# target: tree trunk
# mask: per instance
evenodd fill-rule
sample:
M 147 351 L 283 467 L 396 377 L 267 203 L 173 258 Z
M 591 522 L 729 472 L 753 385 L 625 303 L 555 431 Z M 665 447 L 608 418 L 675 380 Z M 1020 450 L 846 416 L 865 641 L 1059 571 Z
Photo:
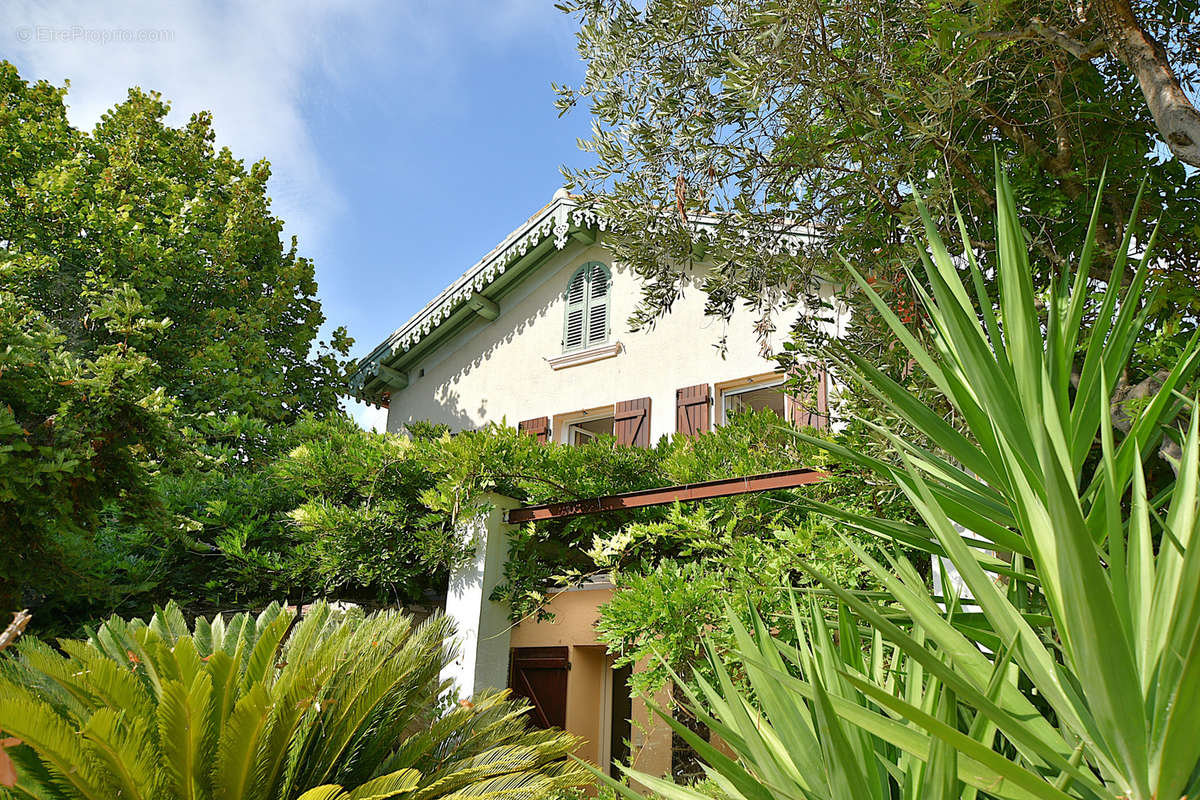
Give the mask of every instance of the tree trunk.
M 1112 52 L 1133 72 L 1138 81 L 1157 128 L 1176 158 L 1192 166 L 1200 166 L 1200 114 L 1186 95 L 1168 61 L 1167 53 L 1161 44 L 1142 27 L 1127 0 L 1099 0 L 1098 7 Z

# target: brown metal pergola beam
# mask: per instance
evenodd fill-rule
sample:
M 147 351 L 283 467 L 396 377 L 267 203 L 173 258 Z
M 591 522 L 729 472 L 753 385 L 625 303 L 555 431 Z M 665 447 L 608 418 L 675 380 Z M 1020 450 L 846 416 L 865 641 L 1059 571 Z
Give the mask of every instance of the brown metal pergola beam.
M 617 510 L 639 508 L 672 503 L 677 501 L 686 502 L 758 492 L 794 488 L 826 479 L 829 474 L 820 470 L 803 468 L 750 476 L 659 488 L 585 499 L 522 507 L 506 512 L 506 521 L 514 524 L 579 516 Z

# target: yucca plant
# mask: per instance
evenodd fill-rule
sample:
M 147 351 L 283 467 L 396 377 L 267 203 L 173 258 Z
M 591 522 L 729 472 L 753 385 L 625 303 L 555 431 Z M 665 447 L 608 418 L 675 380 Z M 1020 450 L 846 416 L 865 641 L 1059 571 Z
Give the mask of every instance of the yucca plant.
M 450 657 L 451 625 L 441 616 L 415 626 L 410 617 L 394 612 L 340 615 L 321 603 L 297 622 L 293 614 L 273 604 L 256 618 L 247 614 L 198 620 L 190 631 L 176 606 L 165 607 L 147 623 L 111 618 L 87 641 L 61 640 L 59 651 L 35 640 L 24 640 L 0 667 L 0 730 L 23 743 L 8 751 L 19 768 L 17 785 L 0 796 L 100 800 L 111 798 L 261 800 L 401 797 L 411 800 L 466 796 L 533 799 L 579 783 L 581 771 L 565 759 L 578 742 L 563 732 L 532 730 L 521 705 L 493 692 L 446 709 L 446 685 L 438 676 Z
M 997 271 L 999 298 L 992 302 L 964 232 L 964 256 L 976 301 L 973 305 L 956 264 L 923 208 L 930 251 L 923 261 L 925 282 L 913 280 L 933 330 L 933 352 L 926 352 L 859 275 L 858 283 L 963 421 L 962 434 L 868 364 L 844 350 L 840 365 L 851 380 L 877 397 L 938 447 L 935 453 L 882 430 L 902 459 L 900 468 L 847 451 L 839 454 L 888 475 L 902 487 L 926 526 L 911 532 L 956 566 L 987 620 L 981 636 L 935 623 L 928 593 L 910 572 L 894 574 L 862 555 L 908 612 L 927 626 L 928 640 L 941 652 L 958 653 L 947 681 L 963 702 L 996 724 L 1026 769 L 1047 779 L 1046 797 L 1062 796 L 1064 790 L 1141 800 L 1174 800 L 1200 791 L 1200 548 L 1190 546 L 1198 525 L 1200 470 L 1197 405 L 1177 390 L 1191 382 L 1200 359 L 1195 335 L 1154 396 L 1139 410 L 1114 404 L 1114 385 L 1126 369 L 1155 298 L 1145 289 L 1153 260 L 1154 232 L 1145 241 L 1139 264 L 1125 285 L 1126 257 L 1135 245 L 1129 223 L 1110 281 L 1096 308 L 1089 309 L 1089 268 L 1094 249 L 1095 215 L 1076 272 L 1046 289 L 1044 319 L 1039 310 L 1014 198 L 1003 174 L 997 170 Z M 1045 705 L 1045 717 L 1031 720 L 1019 691 L 1009 691 L 990 702 L 982 695 L 993 660 L 975 644 L 1010 653 L 1020 678 Z M 1178 451 L 1173 484 L 1152 499 L 1148 495 L 1142 460 Z M 853 601 L 856 609 L 913 657 L 930 658 L 864 603 Z M 1044 604 L 1049 621 L 1041 630 L 1022 613 L 1027 590 Z M 1014 562 L 1005 570 L 960 532 L 965 527 Z M 907 710 L 866 685 L 862 689 L 895 714 Z M 857 519 L 868 530 L 890 536 L 894 527 Z M 1006 572 L 1011 584 L 1006 592 L 989 573 Z M 1095 322 L 1081 338 L 1082 319 L 1090 311 Z M 1161 447 L 1164 436 L 1177 440 L 1183 448 Z M 1190 405 L 1190 423 L 1176 425 Z M 854 599 L 827 581 L 848 603 Z
M 1147 288 L 1155 234 L 1137 243 L 1130 223 L 1106 288 L 1098 297 L 1088 276 L 1095 248 L 1095 215 L 1074 273 L 1037 293 L 1012 192 L 998 167 L 995 272 L 1000 296 L 991 298 L 962 222 L 963 256 L 954 259 L 922 206 L 929 251 L 911 282 L 929 325 L 928 349 L 849 264 L 854 280 L 954 411 L 953 424 L 856 354 L 843 348 L 833 358 L 853 389 L 872 393 L 918 438 L 916 442 L 875 424 L 897 456 L 891 461 L 822 441 L 839 459 L 873 470 L 900 485 L 925 524 L 912 526 L 819 507 L 849 525 L 946 559 L 957 568 L 980 611 L 969 616 L 948 614 L 954 599 L 933 593 L 911 565 L 898 555 L 885 566 L 859 550 L 859 555 L 892 596 L 887 607 L 850 593 L 814 570 L 808 571 L 872 630 L 875 644 L 869 666 L 824 636 L 819 616 L 809 621 L 797 656 L 764 634 L 741 636 L 732 660 L 745 668 L 752 692 L 741 692 L 729 680 L 697 697 L 715 711 L 707 721 L 735 748 L 739 762 L 708 749 L 711 774 L 732 798 L 759 800 L 778 796 L 854 800 L 861 797 L 1002 797 L 1179 800 L 1200 794 L 1200 547 L 1192 546 L 1200 523 L 1200 408 L 1184 393 L 1200 363 L 1196 336 L 1140 408 L 1120 404 L 1113 388 L 1126 369 L 1154 299 Z M 1175 480 L 1151 497 L 1143 464 L 1162 453 L 1170 458 Z M 913 758 L 926 764 L 918 792 L 908 778 Z M 689 790 L 659 783 L 653 787 L 671 797 L 688 797 Z M 1140 247 L 1140 264 L 1127 275 L 1128 253 Z M 880 794 L 879 766 L 888 772 L 890 794 Z
M 982 757 L 962 756 L 915 722 L 889 717 L 857 687 L 855 680 L 871 681 L 919 711 L 923 718 L 937 721 L 985 751 L 996 729 L 985 717 L 961 717 L 954 691 L 875 630 L 863 641 L 855 619 L 841 607 L 835 635 L 816 601 L 804 615 L 793 605 L 792 620 L 778 622 L 795 625 L 799 645 L 794 647 L 772 637 L 764 620 L 753 614 L 754 631 L 747 631 L 733 612 L 728 617 L 737 641 L 731 653 L 710 653 L 716 685 L 697 677 L 699 691 L 688 691 L 690 709 L 738 755 L 737 760 L 658 709 L 665 720 L 707 761 L 709 776 L 725 797 L 753 800 L 954 800 L 984 796 L 1025 800 L 1037 796 L 1009 778 L 1010 767 L 998 754 Z M 704 799 L 704 792 L 650 776 L 630 773 L 657 794 L 670 798 Z M 1007 666 L 1001 661 L 992 682 L 995 688 L 1005 678 Z M 918 626 L 912 633 L 919 642 L 923 634 Z M 627 787 L 620 786 L 622 793 L 636 797 Z

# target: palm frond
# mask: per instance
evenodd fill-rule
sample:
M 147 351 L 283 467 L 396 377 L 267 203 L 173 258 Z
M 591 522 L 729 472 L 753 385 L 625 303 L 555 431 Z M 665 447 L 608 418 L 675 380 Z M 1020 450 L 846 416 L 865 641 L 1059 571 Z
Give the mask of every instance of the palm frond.
M 26 742 L 13 750 L 20 773 L 18 796 L 96 800 L 118 796 L 154 800 L 162 797 L 222 800 L 292 800 L 296 798 L 436 798 L 455 793 L 512 798 L 540 798 L 585 780 L 582 772 L 564 758 L 579 742 L 562 732 L 531 730 L 520 705 L 499 694 L 482 696 L 477 706 L 442 714 L 439 699 L 446 687 L 439 675 L 450 653 L 450 623 L 438 616 L 415 628 L 410 617 L 395 613 L 337 616 L 323 603 L 293 626 L 294 617 L 275 604 L 256 617 L 246 614 L 197 621 L 190 633 L 177 607 L 168 604 L 147 623 L 110 619 L 85 642 L 63 641 L 61 654 L 31 639 L 20 643 L 13 657 L 0 660 L 0 716 L 5 730 Z

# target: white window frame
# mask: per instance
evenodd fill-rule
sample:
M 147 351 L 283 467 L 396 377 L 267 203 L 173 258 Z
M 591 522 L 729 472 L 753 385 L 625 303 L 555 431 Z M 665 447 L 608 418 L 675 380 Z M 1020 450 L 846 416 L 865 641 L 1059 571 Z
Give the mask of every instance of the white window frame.
M 727 402 L 727 398 L 768 388 L 781 388 L 787 380 L 782 375 L 772 379 L 746 379 L 750 382 L 743 386 L 731 386 L 722 388 L 717 399 L 719 406 L 719 424 L 723 425 L 728 423 L 729 417 Z M 790 423 L 787 413 L 787 405 L 785 396 L 783 420 Z
M 597 435 L 577 424 L 572 424 L 568 426 L 567 434 L 568 436 L 568 444 L 573 445 L 578 445 L 585 444 L 596 439 Z
M 552 419 L 552 424 L 556 442 L 573 445 L 583 443 L 576 441 L 576 434 L 595 439 L 596 434 L 581 427 L 579 423 L 608 419 L 613 423 L 613 431 L 609 433 L 615 432 L 615 404 L 610 404 L 559 415 L 555 415 Z

